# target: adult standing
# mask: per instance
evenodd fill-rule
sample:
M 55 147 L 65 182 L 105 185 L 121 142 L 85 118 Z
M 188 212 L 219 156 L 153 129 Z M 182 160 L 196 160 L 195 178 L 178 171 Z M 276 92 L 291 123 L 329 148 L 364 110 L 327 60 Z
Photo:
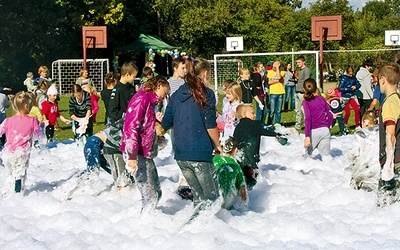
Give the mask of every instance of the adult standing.
M 363 63 L 356 75 L 357 80 L 361 83 L 360 91 L 362 95 L 363 96 L 359 96 L 360 108 L 360 115 L 363 116 L 370 106 L 373 98 L 373 92 L 372 77 L 370 71 L 371 71 L 373 67 L 373 62 L 368 57 Z
M 200 58 L 195 60 L 194 65 L 194 71 L 188 71 L 185 77 L 185 82 L 171 97 L 162 120 L 162 127 L 167 130 L 173 127 L 175 139 L 173 145 L 175 153 L 174 157 L 193 192 L 193 198 L 194 204 L 200 210 L 217 199 L 219 195 L 219 189 L 214 166 L 212 162 L 213 154 L 213 150 L 222 151 L 219 141 L 218 130 L 216 124 L 216 101 L 214 91 L 207 87 L 211 78 L 211 65 L 207 60 Z
M 302 104 L 304 99 L 303 95 L 304 95 L 303 85 L 306 79 L 310 78 L 311 76 L 311 69 L 306 66 L 305 57 L 301 55 L 301 56 L 298 57 L 296 61 L 297 67 L 299 67 L 297 83 L 296 88 L 295 105 L 296 119 L 295 128 L 299 130 L 301 129 L 302 125 L 302 120 L 304 115 L 302 107 Z
M 262 63 L 261 62 L 257 62 L 254 67 L 254 70 L 252 76 L 253 87 L 252 92 L 253 97 L 256 101 L 256 120 L 261 120 L 264 124 L 268 110 L 266 106 L 266 95 L 264 85 L 263 78 L 261 74 L 263 71 L 264 67 Z
M 292 65 L 291 63 L 287 63 L 284 67 L 285 74 L 284 76 L 285 96 L 284 110 L 295 110 L 295 98 L 296 84 L 296 80 L 292 71 Z M 289 103 L 290 105 L 290 109 L 289 108 Z
M 72 86 L 72 91 L 73 95 L 70 97 L 69 104 L 69 108 L 70 118 L 72 121 L 72 125 L 75 137 L 75 138 L 79 138 L 83 135 L 88 138 L 93 135 L 93 122 L 91 116 L 91 105 L 90 94 L 82 89 L 83 88 L 79 85 L 76 84 Z
M 275 116 L 275 123 L 280 123 L 281 119 L 281 110 L 283 98 L 283 96 L 285 93 L 285 89 L 283 84 L 283 80 L 284 72 L 280 72 L 280 67 L 281 65 L 279 61 L 275 61 L 273 64 L 273 69 L 269 70 L 267 75 L 270 88 L 270 100 L 269 98 L 270 104 L 270 111 L 268 119 L 268 125 L 270 125 L 274 124 L 274 114 Z

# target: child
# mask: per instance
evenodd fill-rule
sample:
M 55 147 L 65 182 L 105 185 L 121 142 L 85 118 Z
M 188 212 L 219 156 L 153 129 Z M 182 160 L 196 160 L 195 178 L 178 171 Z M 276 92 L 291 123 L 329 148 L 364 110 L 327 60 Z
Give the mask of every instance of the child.
M 46 82 L 43 81 L 39 83 L 36 89 L 35 94 L 36 103 L 37 103 L 40 110 L 42 109 L 42 104 L 46 99 L 46 94 L 48 87 Z
M 255 115 L 253 106 L 250 104 L 240 104 L 237 108 L 236 115 L 239 122 L 234 131 L 233 136 L 237 142 L 238 146 L 238 161 L 243 171 L 246 181 L 247 187 L 250 191 L 257 182 L 256 178 L 258 175 L 258 163 L 260 160 L 259 152 L 260 148 L 261 136 L 268 136 L 277 137 L 279 143 L 283 145 L 287 144 L 287 139 L 276 133 L 275 126 L 267 125 L 258 120 L 255 120 Z
M 248 201 L 247 189 L 245 179 L 241 168 L 237 161 L 233 158 L 237 150 L 237 143 L 233 137 L 228 137 L 223 143 L 223 150 L 224 156 L 216 155 L 213 158 L 213 162 L 216 169 L 216 173 L 218 177 L 218 181 L 220 189 L 222 194 L 223 200 L 222 208 L 230 209 L 236 205 L 240 205 L 242 204 L 247 205 Z
M 42 82 L 46 83 L 46 87 L 48 88 L 50 87 L 52 83 L 52 79 L 49 77 L 48 76 L 49 71 L 47 67 L 45 66 L 40 66 L 38 70 L 39 78 L 38 84 L 42 83 Z
M 6 134 L 7 140 L 4 147 L 2 157 L 5 166 L 9 173 L 8 182 L 15 192 L 19 193 L 24 190 L 24 185 L 26 178 L 26 172 L 29 165 L 29 160 L 32 144 L 34 137 L 39 138 L 40 134 L 39 123 L 37 119 L 33 117 L 29 117 L 28 114 L 32 105 L 32 99 L 27 92 L 22 91 L 22 92 L 17 93 L 12 101 L 12 104 L 15 115 L 6 119 L 0 126 L 0 135 Z M 9 190 L 4 190 L 3 194 L 6 195 Z
M 69 104 L 69 108 L 70 118 L 72 121 L 72 127 L 74 134 L 75 139 L 80 139 L 84 135 L 83 139 L 92 136 L 93 132 L 93 123 L 91 117 L 91 105 L 90 94 L 83 90 L 80 85 L 76 84 L 72 86 L 72 91 L 73 95 L 70 97 Z
M 344 135 L 348 133 L 345 129 L 344 121 L 343 118 L 343 114 L 344 104 L 340 96 L 340 92 L 337 88 L 333 89 L 334 88 L 329 88 L 327 91 L 328 99 L 327 101 L 333 114 L 333 119 L 331 127 L 333 127 L 336 123 L 338 120 L 340 135 Z
M 57 120 L 58 116 L 64 122 L 68 124 L 70 123 L 70 121 L 63 117 L 60 113 L 58 107 L 58 102 L 56 101 L 58 93 L 57 89 L 53 84 L 47 91 L 47 100 L 42 103 L 42 110 L 43 120 L 45 127 L 45 131 L 46 137 L 48 142 L 52 142 L 54 137 L 54 130 Z
M 252 93 L 252 83 L 250 80 L 250 71 L 246 68 L 240 68 L 239 71 L 239 77 L 237 81 L 238 85 L 239 83 L 242 91 L 242 102 L 245 103 L 252 103 L 253 98 Z
M 91 111 L 92 115 L 93 125 L 97 125 L 96 118 L 99 108 L 98 101 L 100 98 L 98 94 L 97 93 L 95 86 L 89 86 L 87 83 L 86 85 L 82 85 L 82 89 L 90 94 L 91 105 Z
M 377 191 L 378 186 L 380 171 L 379 161 L 375 154 L 370 152 L 379 152 L 379 133 L 377 123 L 377 117 L 375 112 L 367 112 L 362 118 L 362 129 L 355 132 L 354 134 L 354 138 L 359 143 L 352 143 L 351 147 L 345 150 L 349 152 L 352 174 L 351 185 L 356 189 L 362 189 L 368 191 Z
M 305 120 L 305 127 L 304 131 L 305 133 L 304 146 L 306 149 L 306 156 L 311 155 L 314 149 L 318 148 L 319 153 L 324 157 L 330 155 L 330 128 L 333 119 L 333 115 L 327 102 L 322 96 L 318 95 L 318 91 L 316 83 L 314 79 L 309 78 L 304 81 L 303 88 L 305 93 L 304 96 L 304 100 L 302 105 L 304 110 Z
M 221 86 L 222 87 L 222 91 L 224 96 L 222 100 L 222 107 L 224 107 L 229 102 L 227 99 L 226 95 L 226 91 L 229 86 L 235 82 L 233 81 L 228 79 L 223 82 Z M 225 127 L 225 123 L 223 118 L 217 109 L 217 117 L 216 121 L 218 130 L 221 134 L 219 135 L 222 135 L 222 133 Z M 218 104 L 218 99 L 219 101 L 218 95 L 216 92 L 216 107 Z
M 379 69 L 378 74 L 381 92 L 385 94 L 386 97 L 381 107 L 381 110 L 379 118 L 379 142 L 379 159 L 381 167 L 381 174 L 378 189 L 378 205 L 381 206 L 389 205 L 397 200 L 399 195 L 397 190 L 399 187 L 398 173 L 400 165 L 400 138 L 399 128 L 400 108 L 400 98 L 397 92 L 397 85 L 400 80 L 400 71 L 399 66 L 395 63 L 387 63 Z
M 235 128 L 236 116 L 236 110 L 237 106 L 241 103 L 242 93 L 240 85 L 236 83 L 231 83 L 233 84 L 228 85 L 225 91 L 226 95 L 226 97 L 225 97 L 227 101 L 223 103 L 222 112 L 222 120 L 224 123 L 223 137 L 227 137 L 232 136 Z
M 123 135 L 120 149 L 123 153 L 126 160 L 126 169 L 133 175 L 138 188 L 142 196 L 142 212 L 155 209 L 158 202 L 161 197 L 161 190 L 157 170 L 153 160 L 156 156 L 153 152 L 156 145 L 157 136 L 155 130 L 156 120 L 155 107 L 156 103 L 162 100 L 169 92 L 169 83 L 161 77 L 155 77 L 148 80 L 144 85 L 134 96 L 130 101 L 128 105 L 123 131 Z
M 33 77 L 33 73 L 32 72 L 28 72 L 27 74 L 27 78 L 25 79 L 24 84 L 27 88 L 27 92 L 28 91 L 33 93 L 35 91 L 36 87 L 34 83 Z
M 111 72 L 107 73 L 104 79 L 105 88 L 101 91 L 101 99 L 103 100 L 105 109 L 105 124 L 107 124 L 108 111 L 109 101 L 110 100 L 112 91 L 116 83 L 117 82 L 115 73 L 114 72 Z
M 144 67 L 142 71 L 142 76 L 141 80 L 143 85 L 148 80 L 153 77 L 154 77 L 154 73 L 152 69 L 153 68 L 148 67 Z
M 0 125 L 6 118 L 6 111 L 9 107 L 9 101 L 8 97 L 4 94 L 0 92 Z M 0 138 L 0 149 L 1 151 L 6 141 L 6 136 L 3 134 Z
M 76 81 L 75 85 L 76 84 L 77 84 L 81 86 L 88 85 L 89 87 L 94 85 L 91 78 L 88 78 L 88 70 L 86 68 L 82 68 L 80 71 L 80 75 Z
M 341 93 L 341 96 L 345 104 L 344 108 L 345 112 L 344 120 L 345 128 L 346 132 L 348 132 L 347 126 L 350 115 L 350 106 L 353 108 L 356 128 L 356 130 L 360 129 L 360 108 L 356 94 L 356 91 L 360 89 L 361 85 L 355 76 L 352 67 L 348 67 L 346 70 L 346 75 L 344 75 L 340 78 L 340 82 L 338 88 Z

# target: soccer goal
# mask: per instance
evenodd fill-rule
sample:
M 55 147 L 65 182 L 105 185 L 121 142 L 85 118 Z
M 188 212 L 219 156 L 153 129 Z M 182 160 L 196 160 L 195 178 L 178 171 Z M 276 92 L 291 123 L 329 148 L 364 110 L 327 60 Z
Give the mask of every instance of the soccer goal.
M 262 62 L 266 68 L 272 65 L 274 61 L 280 61 L 282 66 L 291 61 L 293 70 L 296 66 L 295 61 L 299 55 L 303 55 L 306 60 L 306 64 L 312 71 L 312 76 L 317 82 L 318 86 L 320 86 L 319 79 L 319 68 L 319 51 L 301 51 L 297 52 L 291 51 L 293 52 L 279 52 L 257 53 L 215 54 L 213 62 L 214 65 L 212 77 L 215 84 L 215 90 L 218 90 L 218 88 L 225 80 L 230 79 L 235 81 L 238 77 L 238 69 L 243 66 L 253 72 L 254 65 L 258 62 Z
M 52 76 L 53 78 L 59 86 L 60 90 L 60 94 L 67 94 L 71 93 L 71 89 L 80 75 L 80 71 L 83 67 L 83 59 L 60 59 L 52 63 Z M 87 59 L 86 62 L 87 62 L 86 66 L 89 72 L 89 77 L 92 79 L 97 91 L 103 90 L 104 82 L 104 77 L 109 71 L 109 59 Z

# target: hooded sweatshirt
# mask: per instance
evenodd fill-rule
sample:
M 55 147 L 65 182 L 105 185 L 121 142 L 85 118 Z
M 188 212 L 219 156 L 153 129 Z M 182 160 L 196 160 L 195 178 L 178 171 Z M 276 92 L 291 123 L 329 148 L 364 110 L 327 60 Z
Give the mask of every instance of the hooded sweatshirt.
M 175 159 L 185 161 L 197 161 L 212 162 L 212 154 L 214 147 L 211 139 L 208 134 L 207 129 L 211 129 L 216 127 L 216 101 L 214 93 L 210 88 L 206 88 L 205 94 L 208 105 L 202 110 L 195 101 L 190 91 L 190 86 L 185 82 L 171 97 L 165 112 L 162 122 L 162 127 L 167 130 L 173 127 L 174 131 L 174 141 L 173 146 L 175 153 Z

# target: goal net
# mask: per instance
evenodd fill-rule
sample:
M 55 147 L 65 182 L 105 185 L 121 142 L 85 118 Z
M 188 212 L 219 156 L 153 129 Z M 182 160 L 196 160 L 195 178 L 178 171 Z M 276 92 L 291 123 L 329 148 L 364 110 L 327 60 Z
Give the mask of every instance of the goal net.
M 213 62 L 214 66 L 212 72 L 212 79 L 214 82 L 216 91 L 224 81 L 229 79 L 235 81 L 238 77 L 238 69 L 241 67 L 247 68 L 252 73 L 254 65 L 258 62 L 262 62 L 265 67 L 272 66 L 274 61 L 280 61 L 282 66 L 282 71 L 284 65 L 289 62 L 292 63 L 292 71 L 297 67 L 295 63 L 298 56 L 303 55 L 306 60 L 306 64 L 312 71 L 312 76 L 317 82 L 319 87 L 319 77 L 319 66 L 318 62 L 319 58 L 319 51 L 304 51 L 296 52 L 273 52 L 269 53 L 227 54 L 215 54 Z
M 71 93 L 71 89 L 74 84 L 79 76 L 80 71 L 83 67 L 83 59 L 60 59 L 52 63 L 52 76 L 53 78 L 59 86 L 60 94 L 67 94 Z M 86 66 L 89 72 L 89 76 L 92 80 L 95 86 L 97 91 L 103 90 L 104 82 L 104 77 L 109 71 L 109 59 L 86 59 Z

